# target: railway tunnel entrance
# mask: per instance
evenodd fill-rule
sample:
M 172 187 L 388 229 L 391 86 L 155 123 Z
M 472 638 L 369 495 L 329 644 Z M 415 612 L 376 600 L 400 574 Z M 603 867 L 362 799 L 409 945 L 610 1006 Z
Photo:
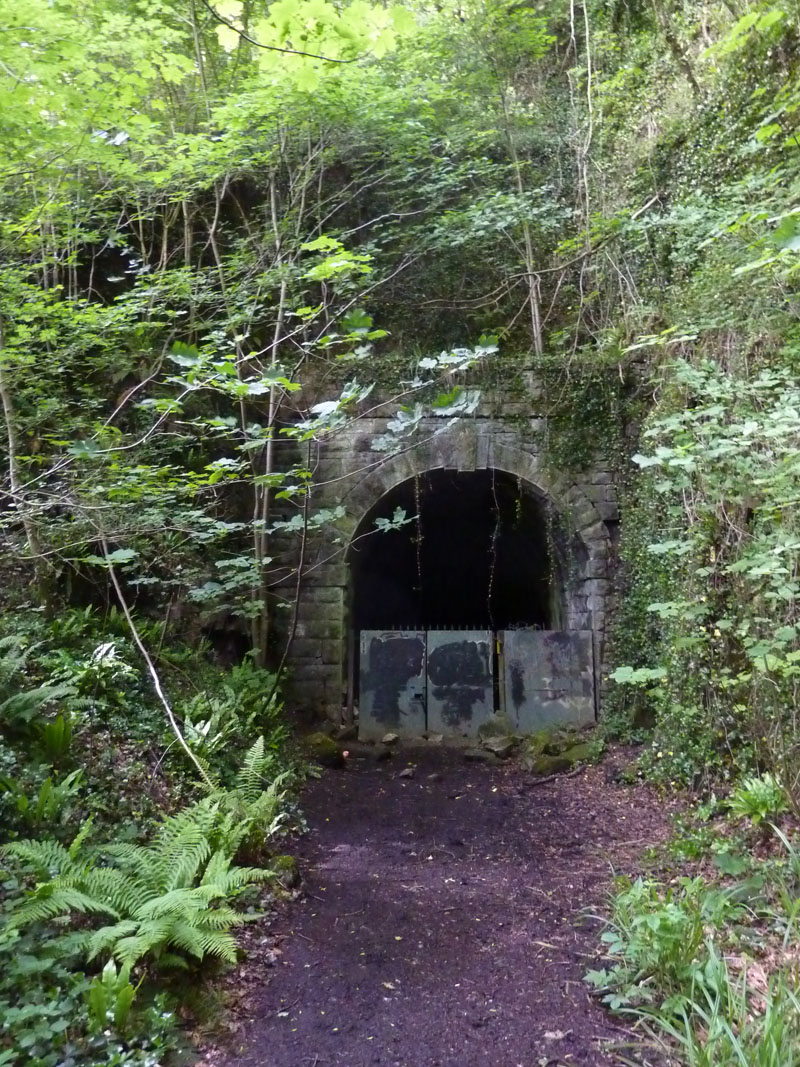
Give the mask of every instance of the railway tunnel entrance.
M 363 517 L 350 545 L 350 695 L 359 712 L 360 737 L 377 737 L 390 730 L 406 737 L 438 732 L 447 736 L 472 736 L 493 713 L 504 712 L 519 732 L 529 732 L 555 722 L 588 722 L 595 714 L 593 644 L 590 632 L 566 629 L 571 570 L 584 566 L 586 550 L 579 538 L 568 538 L 550 501 L 538 488 L 507 472 L 491 468 L 465 472 L 439 468 L 408 479 L 387 492 Z

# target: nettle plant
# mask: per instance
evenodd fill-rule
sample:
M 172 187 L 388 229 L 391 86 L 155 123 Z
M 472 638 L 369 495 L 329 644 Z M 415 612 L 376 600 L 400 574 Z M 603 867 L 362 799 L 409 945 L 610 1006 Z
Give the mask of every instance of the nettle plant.
M 622 667 L 612 677 L 621 683 L 657 682 L 661 724 L 656 738 L 657 758 L 663 761 L 664 776 L 690 777 L 676 764 L 686 730 L 704 731 L 708 746 L 730 756 L 749 746 L 756 758 L 774 771 L 797 806 L 800 801 L 800 746 L 797 717 L 800 668 L 798 621 L 800 530 L 796 476 L 800 470 L 800 384 L 788 369 L 765 369 L 746 379 L 728 376 L 716 364 L 680 361 L 673 366 L 674 411 L 655 420 L 643 435 L 653 448 L 633 457 L 663 504 L 665 539 L 648 544 L 648 552 L 670 562 L 674 599 L 651 603 L 649 609 L 660 621 L 664 637 L 662 661 L 644 672 Z

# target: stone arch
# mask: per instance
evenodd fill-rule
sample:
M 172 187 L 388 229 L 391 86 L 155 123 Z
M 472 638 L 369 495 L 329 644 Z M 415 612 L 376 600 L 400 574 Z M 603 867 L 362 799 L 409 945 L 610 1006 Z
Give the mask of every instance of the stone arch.
M 596 667 L 599 675 L 610 590 L 611 538 L 607 519 L 615 515 L 613 478 L 607 470 L 597 468 L 576 481 L 554 477 L 542 465 L 538 420 L 512 422 L 499 418 L 481 418 L 452 425 L 443 432 L 441 419 L 426 420 L 420 428 L 421 441 L 383 459 L 370 448 L 375 435 L 385 430 L 385 422 L 361 426 L 338 437 L 335 446 L 327 445 L 320 454 L 321 481 L 329 486 L 316 497 L 318 507 L 342 505 L 347 513 L 339 525 L 344 550 L 335 561 L 318 563 L 311 571 L 302 605 L 292 660 L 294 679 L 288 688 L 296 702 L 320 709 L 336 720 L 351 698 L 353 636 L 350 627 L 350 569 L 345 560 L 350 544 L 364 519 L 385 495 L 408 480 L 435 470 L 466 472 L 495 469 L 519 480 L 553 505 L 568 538 L 571 563 L 562 628 L 593 631 Z
M 509 437 L 508 431 L 494 431 L 484 426 L 484 433 L 455 433 L 444 447 L 439 437 L 429 439 L 377 464 L 340 498 L 348 513 L 343 525 L 346 538 L 350 541 L 368 513 L 389 492 L 407 480 L 437 469 L 453 469 L 461 472 L 494 469 L 520 479 L 553 504 L 569 534 L 578 536 L 585 546 L 587 559 L 590 563 L 582 577 L 588 580 L 604 575 L 609 560 L 610 544 L 609 531 L 597 507 L 578 484 L 553 480 L 543 468 L 537 454 L 513 440 L 502 440 Z

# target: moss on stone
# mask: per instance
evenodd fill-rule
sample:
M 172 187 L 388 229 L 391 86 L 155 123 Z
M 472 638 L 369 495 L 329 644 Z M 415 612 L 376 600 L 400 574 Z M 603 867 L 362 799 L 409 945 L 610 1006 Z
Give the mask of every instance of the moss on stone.
M 577 743 L 577 733 L 572 727 L 563 727 L 550 732 L 550 736 L 543 750 L 545 754 L 552 755 L 560 755 Z
M 286 889 L 293 888 L 299 884 L 300 878 L 298 866 L 296 858 L 288 854 L 280 854 L 282 855 L 273 856 L 270 861 L 270 867 L 276 877 L 277 882 Z
M 538 776 L 545 776 L 559 773 L 570 770 L 573 766 L 573 762 L 565 756 L 561 755 L 552 755 L 542 754 L 530 762 L 530 769 L 532 773 Z
M 479 725 L 477 732 L 478 739 L 487 740 L 491 738 L 506 737 L 512 736 L 514 731 L 511 722 L 505 714 L 501 713 L 497 713 L 492 715 L 489 719 Z
M 327 767 L 343 767 L 344 759 L 340 745 L 325 733 L 320 730 L 304 737 L 302 743 L 303 749 L 309 758 Z
M 544 753 L 545 747 L 551 739 L 551 731 L 547 730 L 540 730 L 528 736 L 524 741 L 524 745 L 526 756 L 535 757 Z
M 524 741 L 525 755 L 529 758 L 535 758 L 541 755 L 556 756 L 560 755 L 578 742 L 577 732 L 571 727 L 550 727 L 536 732 L 528 736 Z
M 580 762 L 591 762 L 597 757 L 597 746 L 589 742 L 585 742 L 576 744 L 566 749 L 563 753 L 563 757 L 570 760 L 572 764 Z

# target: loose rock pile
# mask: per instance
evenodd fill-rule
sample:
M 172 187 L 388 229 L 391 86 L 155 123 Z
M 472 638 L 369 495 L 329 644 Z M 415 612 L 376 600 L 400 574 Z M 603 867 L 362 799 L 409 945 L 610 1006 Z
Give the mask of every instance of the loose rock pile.
M 501 713 L 494 715 L 478 728 L 477 744 L 464 749 L 464 758 L 471 762 L 494 763 L 518 754 L 523 767 L 535 776 L 548 776 L 572 770 L 577 764 L 597 761 L 603 750 L 603 740 L 594 734 L 594 727 L 553 726 L 524 737 L 515 734 L 511 722 Z M 379 762 L 390 758 L 399 741 L 396 734 L 387 734 L 380 743 L 360 742 L 352 738 L 353 727 L 342 728 L 333 736 L 323 730 L 306 735 L 301 742 L 308 759 L 327 767 L 342 768 L 348 759 L 366 759 Z M 429 744 L 442 743 L 441 735 L 433 735 L 427 738 Z

